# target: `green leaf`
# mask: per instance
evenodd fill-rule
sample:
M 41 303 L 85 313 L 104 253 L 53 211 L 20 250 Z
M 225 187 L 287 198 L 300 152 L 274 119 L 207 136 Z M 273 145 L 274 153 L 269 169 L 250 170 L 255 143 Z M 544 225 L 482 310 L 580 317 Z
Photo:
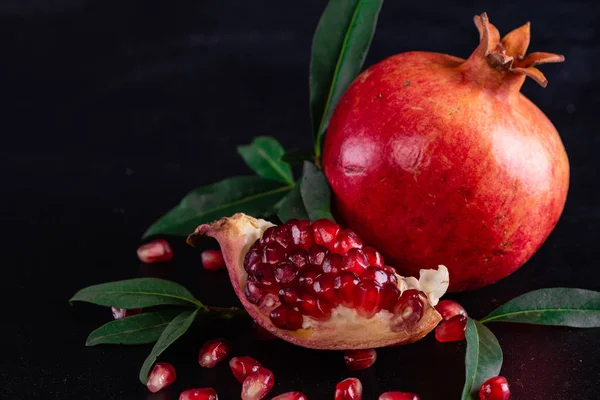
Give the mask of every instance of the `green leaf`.
M 278 212 L 278 216 L 280 220 L 284 223 L 293 218 L 298 219 L 309 219 L 308 215 L 301 196 L 300 189 L 300 184 L 297 184 L 286 196 L 282 201 L 279 208 Z
M 285 162 L 291 165 L 301 164 L 305 161 L 314 161 L 314 156 L 311 151 L 299 150 L 293 150 L 286 153 L 281 157 L 281 161 Z
M 492 322 L 511 322 L 546 325 L 554 325 L 584 328 L 600 327 L 600 292 L 582 289 L 566 288 L 552 288 L 548 289 L 542 289 L 530 292 L 511 300 L 498 308 L 480 321 L 483 323 Z
M 140 308 L 161 305 L 176 305 L 191 306 L 205 308 L 186 288 L 174 282 L 156 278 L 140 278 L 113 282 L 90 286 L 79 291 L 72 297 L 70 301 L 82 301 L 104 306 L 112 306 L 129 309 Z
M 294 184 L 294 182 L 290 165 L 283 161 L 281 159 L 285 152 L 283 148 L 276 139 L 269 137 L 259 137 L 254 139 L 250 145 L 238 146 L 237 150 L 249 167 L 261 177 L 289 184 Z
M 161 354 L 173 343 L 187 331 L 196 317 L 198 310 L 194 311 L 185 311 L 174 318 L 167 326 L 162 333 L 148 356 L 144 362 L 140 371 L 139 378 L 141 382 L 145 385 L 147 380 L 148 375 L 157 358 Z
M 171 320 L 181 313 L 181 311 L 168 311 L 148 312 L 118 320 L 113 321 L 106 324 L 91 332 L 86 341 L 86 346 L 94 346 L 100 344 L 120 344 L 131 345 L 151 343 L 157 341 L 159 337 Z
M 313 38 L 310 68 L 310 108 L 315 140 L 315 153 L 318 160 L 321 155 L 321 143 L 332 113 L 344 92 L 359 73 L 364 62 L 374 34 L 379 13 L 384 0 L 330 0 L 321 17 Z
M 461 400 L 475 400 L 479 399 L 478 394 L 479 389 L 484 382 L 491 377 L 499 375 L 503 359 L 503 354 L 497 339 L 489 329 L 477 321 L 470 318 L 467 321 L 466 331 L 465 334 L 467 343 L 467 347 L 465 359 L 466 369 L 466 377 Z
M 300 189 L 301 195 L 305 208 L 310 220 L 314 221 L 321 218 L 327 218 L 334 220 L 330 210 L 331 196 L 331 190 L 326 178 L 321 170 L 312 163 L 305 161 L 303 169 L 303 175 L 301 179 Z
M 275 214 L 275 204 L 281 199 L 292 189 L 293 185 L 283 185 L 279 182 L 253 176 L 251 177 L 233 177 L 208 186 L 196 189 L 183 198 L 181 203 L 158 220 L 144 233 L 143 237 L 159 234 L 167 234 L 188 236 L 199 225 L 216 220 L 222 217 L 232 215 L 237 212 L 242 212 L 257 217 L 266 217 Z

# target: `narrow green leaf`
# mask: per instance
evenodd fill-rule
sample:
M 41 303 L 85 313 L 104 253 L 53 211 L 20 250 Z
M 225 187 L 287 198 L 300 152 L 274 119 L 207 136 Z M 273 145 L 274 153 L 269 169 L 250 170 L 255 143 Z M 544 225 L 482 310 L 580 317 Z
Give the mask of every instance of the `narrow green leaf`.
M 498 308 L 481 320 L 482 323 L 493 322 L 511 322 L 546 325 L 554 325 L 584 328 L 600 327 L 600 292 L 588 290 L 571 288 L 552 288 L 548 289 L 542 289 L 530 292 L 513 299 Z
M 308 215 L 301 196 L 300 189 L 300 183 L 298 183 L 286 196 L 282 201 L 279 207 L 278 214 L 279 219 L 284 223 L 293 218 L 298 219 L 309 219 Z
M 291 165 L 301 164 L 305 161 L 309 161 L 314 162 L 314 156 L 312 152 L 303 150 L 293 150 L 285 153 L 281 158 L 281 160 Z
M 310 108 L 315 140 L 315 153 L 318 160 L 321 155 L 321 143 L 332 113 L 342 95 L 361 70 L 374 34 L 379 13 L 384 0 L 330 0 L 321 17 L 313 38 L 310 68 Z
M 253 176 L 251 177 L 239 177 L 229 178 L 217 183 L 204 187 L 196 189 L 183 198 L 181 203 L 158 220 L 144 233 L 143 237 L 159 234 L 167 234 L 188 236 L 199 225 L 216 220 L 222 217 L 231 215 L 237 212 L 242 212 L 257 217 L 267 217 L 275 213 L 275 204 L 281 199 L 292 189 L 293 185 L 284 185 L 279 182 Z
M 461 400 L 479 400 L 478 391 L 481 385 L 489 378 L 499 375 L 503 359 L 502 351 L 497 339 L 489 329 L 477 321 L 469 318 L 467 324 L 465 335 L 466 336 L 467 346 L 465 359 L 466 369 L 466 377 Z
M 148 312 L 118 320 L 112 321 L 91 332 L 86 341 L 86 346 L 94 346 L 100 344 L 118 344 L 133 345 L 151 343 L 156 342 L 170 321 L 182 312 L 169 310 L 168 311 Z
M 187 331 L 196 317 L 198 310 L 194 311 L 185 311 L 174 318 L 167 326 L 162 333 L 148 356 L 144 362 L 140 371 L 139 378 L 141 382 L 145 385 L 147 380 L 148 375 L 157 358 L 161 354 L 173 343 Z
M 285 152 L 283 148 L 276 139 L 269 137 L 256 137 L 250 145 L 238 146 L 237 150 L 248 166 L 260 176 L 264 178 L 278 181 L 289 184 L 294 184 L 294 182 L 290 165 L 281 159 Z
M 112 306 L 129 309 L 142 308 L 159 305 L 178 305 L 200 307 L 205 308 L 186 288 L 174 282 L 156 278 L 140 278 L 113 282 L 90 286 L 79 291 L 72 297 L 70 301 L 82 301 L 104 306 Z
M 303 175 L 301 179 L 300 189 L 301 195 L 305 208 L 310 220 L 314 221 L 321 218 L 327 218 L 334 220 L 330 210 L 331 196 L 331 190 L 326 178 L 321 170 L 312 163 L 305 160 L 303 170 Z

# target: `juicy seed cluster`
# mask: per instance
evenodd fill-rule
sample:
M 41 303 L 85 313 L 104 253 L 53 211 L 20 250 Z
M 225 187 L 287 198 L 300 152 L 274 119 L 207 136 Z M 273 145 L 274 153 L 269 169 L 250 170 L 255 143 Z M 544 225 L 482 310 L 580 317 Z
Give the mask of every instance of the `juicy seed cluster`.
M 281 305 L 269 311 L 272 323 L 282 329 L 297 330 L 302 327 L 304 315 L 321 322 L 331 319 L 332 310 L 339 305 L 356 310 L 361 317 L 370 318 L 383 309 L 396 314 L 405 314 L 399 319 L 411 319 L 418 321 L 422 313 L 422 306 L 410 301 L 407 308 L 408 297 L 401 296 L 394 269 L 384 265 L 383 256 L 372 247 L 364 246 L 360 237 L 350 229 L 342 229 L 331 220 L 321 219 L 314 222 L 293 219 L 282 225 L 268 228 L 249 250 L 244 259 L 244 267 L 249 276 L 244 290 L 246 298 L 253 304 L 262 305 L 266 296 L 278 296 Z

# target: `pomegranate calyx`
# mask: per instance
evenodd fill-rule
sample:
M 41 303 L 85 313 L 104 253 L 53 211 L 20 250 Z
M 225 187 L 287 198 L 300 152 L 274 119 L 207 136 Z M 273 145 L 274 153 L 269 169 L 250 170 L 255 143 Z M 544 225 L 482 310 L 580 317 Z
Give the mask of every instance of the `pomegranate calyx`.
M 274 224 L 239 213 L 229 218 L 224 218 L 211 224 L 200 225 L 193 234 L 188 237 L 188 243 L 194 246 L 203 235 L 215 238 L 220 244 L 231 282 L 236 293 L 247 311 L 255 321 L 274 335 L 291 343 L 310 348 L 346 350 L 357 349 L 367 349 L 416 342 L 436 327 L 441 317 L 434 307 L 440 297 L 448 287 L 448 270 L 441 265 L 437 270 L 421 270 L 420 279 L 403 277 L 396 275 L 398 288 L 401 293 L 413 288 L 415 293 L 423 292 L 416 297 L 406 298 L 408 307 L 403 305 L 397 314 L 383 309 L 365 317 L 358 309 L 350 308 L 341 304 L 331 308 L 316 300 L 309 304 L 308 299 L 316 296 L 306 292 L 301 298 L 307 302 L 302 309 L 302 315 L 291 306 L 282 304 L 277 296 L 263 291 L 263 297 L 252 303 L 252 297 L 244 293 L 247 285 L 259 285 L 259 290 L 271 290 L 264 282 L 249 280 L 249 276 L 244 267 L 244 261 L 248 252 L 255 251 L 255 242 L 264 235 L 269 235 L 273 230 L 266 231 Z M 278 319 L 273 317 L 273 313 L 283 308 L 289 313 L 302 318 L 302 323 L 289 325 L 288 319 L 276 326 Z M 266 309 L 263 304 L 266 297 L 272 301 Z M 412 311 L 420 313 L 411 317 Z M 417 300 L 421 305 L 410 303 Z

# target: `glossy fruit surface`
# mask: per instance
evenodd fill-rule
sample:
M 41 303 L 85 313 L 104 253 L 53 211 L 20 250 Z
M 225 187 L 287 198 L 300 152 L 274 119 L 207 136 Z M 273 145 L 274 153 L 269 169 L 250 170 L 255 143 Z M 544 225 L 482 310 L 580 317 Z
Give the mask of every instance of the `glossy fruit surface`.
M 190 389 L 185 391 L 180 394 L 179 400 L 218 400 L 218 396 L 215 390 L 211 388 L 200 388 L 198 389 Z
M 349 378 L 339 382 L 336 386 L 336 388 L 334 400 L 362 400 L 362 385 L 360 381 L 356 378 Z
M 269 370 L 265 368 L 260 367 L 247 376 L 242 385 L 242 391 L 241 396 L 242 400 L 259 400 L 265 397 L 269 391 L 273 388 L 275 382 L 273 373 Z
M 344 360 L 349 370 L 353 371 L 362 370 L 371 367 L 375 363 L 377 358 L 377 352 L 373 349 L 365 349 L 361 350 L 348 350 L 344 352 Z
M 213 339 L 205 342 L 199 353 L 198 360 L 200 366 L 207 368 L 213 368 L 217 364 L 226 358 L 230 354 L 231 350 L 231 346 L 229 342 L 224 339 Z
M 465 338 L 465 332 L 467 320 L 467 317 L 461 315 L 457 315 L 444 321 L 436 328 L 435 335 L 436 339 L 440 342 L 450 342 L 464 340 Z
M 176 372 L 174 367 L 168 363 L 160 362 L 155 364 L 153 368 L 149 374 L 146 385 L 150 392 L 155 393 L 166 387 L 167 387 L 174 383 L 176 379 Z
M 213 271 L 224 269 L 225 265 L 223 257 L 221 251 L 217 250 L 206 250 L 201 253 L 201 260 L 203 265 L 205 269 Z
M 466 310 L 458 303 L 454 301 L 450 300 L 441 300 L 435 307 L 445 321 L 457 315 L 462 315 L 468 317 Z
M 137 249 L 137 255 L 140 261 L 147 263 L 165 262 L 171 260 L 173 256 L 173 252 L 169 243 L 162 239 L 157 239 L 142 245 Z
M 507 379 L 501 376 L 497 376 L 489 379 L 482 384 L 479 394 L 480 400 L 508 400 L 510 397 L 510 391 Z
M 247 376 L 256 371 L 262 366 L 258 361 L 251 357 L 247 356 L 240 357 L 234 357 L 230 360 L 229 364 L 233 374 L 237 380 L 242 384 L 247 377 Z
M 564 207 L 569 179 L 569 165 L 563 145 L 555 128 L 545 115 L 519 91 L 527 75 L 545 86 L 547 80 L 535 66 L 542 63 L 563 61 L 563 56 L 546 53 L 525 54 L 529 41 L 529 23 L 501 38 L 498 32 L 484 14 L 475 18 L 482 42 L 467 60 L 443 54 L 423 52 L 407 52 L 390 57 L 369 68 L 355 80 L 341 99 L 331 119 L 325 138 L 322 162 L 342 221 L 358 233 L 364 242 L 376 246 L 387 262 L 404 274 L 414 275 L 421 269 L 444 263 L 450 271 L 450 291 L 460 291 L 486 286 L 508 275 L 525 263 L 542 244 L 555 226 Z

